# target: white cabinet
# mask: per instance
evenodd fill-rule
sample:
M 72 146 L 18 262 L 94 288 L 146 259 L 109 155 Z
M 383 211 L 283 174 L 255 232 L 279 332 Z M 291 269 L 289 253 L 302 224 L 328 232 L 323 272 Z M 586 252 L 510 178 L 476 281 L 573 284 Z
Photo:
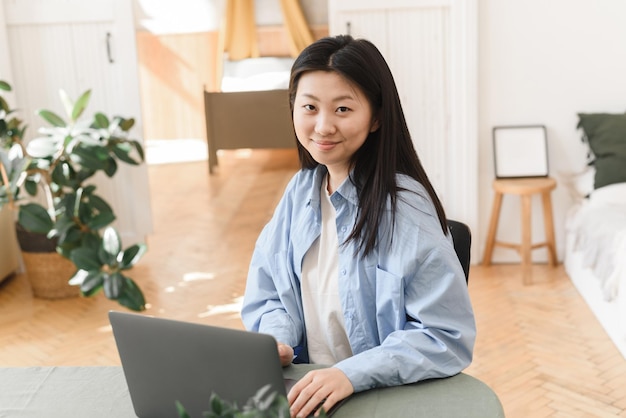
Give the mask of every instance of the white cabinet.
M 418 154 L 450 217 L 464 221 L 477 231 L 477 140 L 476 53 L 477 47 L 476 24 L 476 0 L 449 0 L 443 1 L 397 0 L 378 1 L 374 0 L 329 0 L 329 32 L 333 35 L 346 33 L 372 41 L 385 57 L 394 75 L 409 128 Z
M 45 123 L 34 113 L 36 109 L 45 108 L 64 114 L 58 91 L 64 88 L 73 99 L 87 89 L 93 90 L 87 113 L 101 111 L 110 116 L 134 117 L 137 123 L 131 132 L 136 139 L 141 139 L 142 131 L 135 33 L 131 0 L 0 0 L 0 50 L 9 63 L 0 62 L 0 76 L 10 82 L 14 88 L 15 108 L 20 109 L 20 116 L 28 126 L 27 139 L 36 135 L 37 128 Z M 145 164 L 138 167 L 120 164 L 118 173 L 111 179 L 102 177 L 96 180 L 98 190 L 112 205 L 118 218 L 116 224 L 126 246 L 145 239 L 145 235 L 152 230 L 147 168 Z

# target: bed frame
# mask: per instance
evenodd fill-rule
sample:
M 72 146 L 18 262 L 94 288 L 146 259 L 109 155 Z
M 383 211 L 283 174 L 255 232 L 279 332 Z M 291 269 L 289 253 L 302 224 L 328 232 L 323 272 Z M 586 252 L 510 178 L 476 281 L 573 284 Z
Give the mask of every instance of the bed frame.
M 204 91 L 204 98 L 208 152 L 209 172 L 213 174 L 215 168 L 218 164 L 217 151 L 247 148 L 252 149 L 275 148 L 295 148 L 296 142 L 288 99 L 288 90 L 275 90 L 232 92 L 214 92 Z

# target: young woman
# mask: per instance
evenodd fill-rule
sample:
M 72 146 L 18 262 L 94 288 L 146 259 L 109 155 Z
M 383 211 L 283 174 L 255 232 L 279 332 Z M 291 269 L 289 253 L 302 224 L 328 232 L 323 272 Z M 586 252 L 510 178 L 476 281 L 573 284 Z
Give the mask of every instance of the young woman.
M 333 366 L 308 373 L 288 394 L 292 416 L 308 416 L 321 402 L 326 410 L 350 394 L 376 387 L 400 385 L 459 373 L 471 362 L 475 335 L 475 325 L 464 274 L 454 250 L 443 208 L 413 148 L 393 77 L 382 55 L 372 43 L 347 36 L 327 37 L 308 46 L 296 60 L 291 70 L 290 101 L 301 168 L 290 182 L 272 218 L 259 237 L 250 266 L 242 313 L 244 323 L 248 329 L 273 335 L 277 339 L 282 363 L 309 362 Z

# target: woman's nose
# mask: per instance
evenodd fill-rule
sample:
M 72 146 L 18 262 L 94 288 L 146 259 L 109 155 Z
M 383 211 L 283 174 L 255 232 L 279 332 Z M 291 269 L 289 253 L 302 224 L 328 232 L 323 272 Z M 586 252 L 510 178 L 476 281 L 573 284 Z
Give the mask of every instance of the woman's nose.
M 331 116 L 320 113 L 316 119 L 315 130 L 316 133 L 322 136 L 328 136 L 334 134 L 336 130 L 333 120 Z

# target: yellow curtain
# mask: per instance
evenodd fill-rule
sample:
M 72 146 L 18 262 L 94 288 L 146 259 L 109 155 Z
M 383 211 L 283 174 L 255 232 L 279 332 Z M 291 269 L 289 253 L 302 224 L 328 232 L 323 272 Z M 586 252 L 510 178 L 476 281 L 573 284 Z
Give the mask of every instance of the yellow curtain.
M 229 60 L 237 60 L 259 56 L 254 8 L 254 0 L 227 0 L 225 20 L 222 25 L 223 35 L 224 36 L 223 51 L 228 53 Z
M 222 80 L 224 53 L 228 53 L 228 60 L 236 60 L 259 57 L 259 53 L 255 17 L 254 0 L 226 0 L 225 14 L 219 30 L 215 77 L 217 89 L 220 90 Z M 307 46 L 313 42 L 313 37 L 303 13 L 298 0 L 280 0 L 284 23 L 286 29 L 291 54 L 294 58 Z
M 281 9 L 283 14 L 284 22 L 288 35 L 291 55 L 295 57 L 307 46 L 313 42 L 313 37 L 302 11 L 298 0 L 280 0 L 281 4 Z

